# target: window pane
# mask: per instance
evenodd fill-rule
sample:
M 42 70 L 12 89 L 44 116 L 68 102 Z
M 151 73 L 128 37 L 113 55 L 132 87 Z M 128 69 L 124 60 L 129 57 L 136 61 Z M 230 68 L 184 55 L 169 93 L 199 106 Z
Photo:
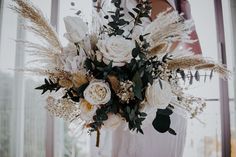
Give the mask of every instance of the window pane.
M 187 134 L 187 140 L 184 157 L 221 157 L 221 126 L 220 103 L 217 101 L 208 101 L 207 106 L 205 110 L 202 114 L 197 117 L 198 119 L 189 120 L 189 124 Z M 214 0 L 189 0 L 191 5 L 193 17 L 194 20 L 204 56 L 208 57 L 215 60 L 218 60 L 218 47 L 216 30 L 215 11 L 214 4 Z M 206 83 L 204 83 L 204 78 L 198 83 L 195 82 L 189 91 L 190 94 L 208 99 L 219 99 L 219 80 L 218 76 L 214 76 L 212 80 L 207 79 Z M 201 74 L 204 75 L 204 73 Z
M 0 46 L 0 118 L 0 157 L 13 157 L 17 156 L 30 157 L 45 157 L 45 133 L 46 121 L 44 105 L 44 100 L 40 94 L 41 93 L 34 90 L 34 89 L 38 84 L 38 78 L 29 77 L 21 72 L 13 70 L 13 69 L 26 67 L 28 55 L 24 50 L 24 46 L 21 44 L 16 44 L 15 40 L 19 39 L 26 40 L 33 42 L 36 41 L 32 34 L 27 33 L 21 29 L 20 25 L 25 23 L 16 13 L 9 9 L 9 5 L 14 2 L 11 0 L 0 0 L 4 5 L 0 15 L 2 19 L 1 23 Z M 51 6 L 49 0 L 31 0 L 35 5 L 41 8 L 46 16 L 50 19 L 50 10 Z
M 204 112 L 204 113 L 197 117 L 198 119 L 189 120 L 189 122 L 187 134 L 187 139 L 184 157 L 190 157 L 188 156 L 195 157 L 221 157 L 221 130 L 220 121 L 221 123 L 220 116 L 220 109 L 216 107 L 220 105 L 221 104 L 217 101 L 213 102 L 207 102 L 207 107 Z

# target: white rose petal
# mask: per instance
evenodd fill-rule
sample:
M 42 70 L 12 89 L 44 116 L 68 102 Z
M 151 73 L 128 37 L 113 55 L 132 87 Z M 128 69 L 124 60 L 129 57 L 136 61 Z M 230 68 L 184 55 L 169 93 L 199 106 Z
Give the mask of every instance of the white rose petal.
M 102 80 L 95 80 L 91 82 L 90 83 L 86 89 L 85 88 L 84 95 L 85 99 L 90 103 L 94 105 L 98 105 L 105 104 L 109 102 L 111 98 L 111 91 L 108 84 L 106 83 Z
M 74 48 L 70 43 L 67 47 L 63 48 L 63 53 L 61 53 L 59 57 L 60 59 L 60 63 L 61 61 L 64 70 L 68 72 L 74 73 L 79 71 L 80 70 L 84 68 L 84 63 L 86 59 L 86 55 L 83 49 L 81 48 L 80 47 L 80 51 L 79 55 L 77 55 L 77 51 L 76 47 Z
M 64 18 L 64 21 L 67 33 L 64 35 L 70 42 L 77 43 L 84 39 L 86 35 L 86 34 L 88 31 L 88 27 L 86 23 L 84 22 L 83 21 L 81 18 L 77 17 L 68 16 Z
M 81 100 L 79 103 L 79 108 L 81 113 L 80 114 L 80 118 L 85 121 L 92 121 L 94 115 L 95 115 L 97 108 L 96 106 L 90 104 L 85 100 Z
M 159 80 L 155 80 L 153 84 L 154 85 L 149 85 L 146 90 L 146 94 L 145 94 L 147 101 L 148 105 L 154 106 L 160 109 L 165 109 L 169 104 L 173 96 L 171 87 L 169 83 L 165 81 L 161 81 L 162 85 L 162 89 L 160 86 Z
M 122 66 L 126 63 L 129 63 L 133 57 L 132 56 L 132 49 L 135 48 L 135 44 L 134 41 L 130 40 L 126 40 L 126 39 L 120 36 L 111 36 L 113 37 L 108 37 L 103 40 L 99 40 L 97 44 L 98 49 L 99 49 L 102 54 L 104 63 L 109 64 L 111 60 L 112 62 L 113 60 L 113 66 Z
M 121 117 L 117 115 L 113 114 L 109 114 L 108 117 L 108 119 L 102 123 L 104 123 L 104 126 L 103 127 L 107 129 L 114 129 L 121 125 L 122 121 Z
M 102 61 L 102 53 L 100 51 L 96 51 L 95 54 L 96 55 L 96 59 L 100 62 Z

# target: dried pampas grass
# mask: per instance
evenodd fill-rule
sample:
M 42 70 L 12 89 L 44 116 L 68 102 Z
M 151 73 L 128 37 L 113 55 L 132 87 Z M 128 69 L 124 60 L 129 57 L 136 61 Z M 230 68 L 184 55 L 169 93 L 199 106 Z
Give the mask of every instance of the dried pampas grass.
M 28 52 L 30 52 L 38 57 L 40 57 L 40 59 L 35 60 L 31 60 L 31 64 L 36 62 L 40 64 L 41 65 L 45 65 L 44 67 L 42 66 L 42 72 L 44 68 L 47 70 L 49 66 L 51 69 L 56 68 L 60 68 L 60 61 L 59 56 L 62 52 L 62 46 L 56 32 L 53 28 L 40 10 L 34 6 L 27 0 L 12 0 L 16 3 L 14 5 L 10 5 L 10 8 L 15 11 L 25 19 L 27 20 L 27 25 L 24 25 L 23 28 L 33 33 L 38 37 L 41 39 L 42 43 L 40 44 L 33 43 L 29 41 L 18 41 L 16 42 L 25 44 L 27 53 Z
M 145 34 L 150 34 L 146 36 L 149 43 L 150 42 L 152 50 L 155 47 L 160 43 L 173 43 L 175 42 L 192 43 L 196 41 L 191 39 L 189 35 L 192 31 L 194 24 L 192 20 L 183 20 L 183 18 L 175 11 L 170 11 L 170 9 L 167 9 L 166 11 L 159 14 L 156 19 L 145 28 L 144 33 Z
M 60 50 L 61 48 L 62 47 L 58 37 L 54 29 L 47 20 L 39 9 L 32 5 L 29 1 L 25 0 L 12 0 L 17 4 L 15 5 L 10 6 L 11 9 L 14 10 L 24 18 L 28 20 L 29 20 L 31 25 L 25 26 L 24 26 L 26 29 L 31 31 L 46 41 L 48 44 L 57 49 Z
M 215 63 L 213 61 L 205 59 L 204 57 L 197 55 L 193 56 L 180 57 L 172 60 L 170 60 L 168 62 L 168 69 L 173 70 L 180 69 L 197 70 L 213 70 L 213 71 L 218 73 L 221 77 L 225 78 L 229 77 L 230 73 L 230 72 L 225 66 L 221 64 Z

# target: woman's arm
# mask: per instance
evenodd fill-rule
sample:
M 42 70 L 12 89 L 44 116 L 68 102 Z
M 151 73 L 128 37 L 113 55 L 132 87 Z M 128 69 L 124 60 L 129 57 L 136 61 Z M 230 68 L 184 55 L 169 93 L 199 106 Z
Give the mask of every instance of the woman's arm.
M 167 8 L 172 8 L 172 6 L 165 0 L 151 0 L 152 4 L 152 8 L 151 17 L 153 21 L 159 13 L 166 11 Z
M 154 20 L 158 14 L 164 11 L 166 11 L 167 8 L 172 8 L 174 11 L 174 8 L 165 0 L 151 0 L 152 2 L 152 9 L 151 16 L 152 20 Z M 200 44 L 200 42 L 198 41 L 192 44 L 185 44 L 185 48 L 191 48 L 194 53 L 197 54 L 201 54 L 202 52 Z M 186 13 L 185 17 L 187 17 L 191 18 L 191 13 L 190 6 L 187 0 L 182 0 L 180 6 L 182 11 L 186 11 Z M 190 35 L 191 39 L 194 40 L 198 40 L 198 36 L 196 30 L 194 30 Z M 177 47 L 178 43 L 174 43 L 171 49 L 172 50 L 173 50 Z

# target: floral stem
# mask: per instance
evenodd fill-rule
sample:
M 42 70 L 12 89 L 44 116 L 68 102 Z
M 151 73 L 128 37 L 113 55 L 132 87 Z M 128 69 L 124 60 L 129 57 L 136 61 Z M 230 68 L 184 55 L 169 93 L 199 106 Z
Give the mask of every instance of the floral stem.
M 100 139 L 100 132 L 98 128 L 97 130 L 97 134 L 96 143 L 96 147 L 99 147 Z

